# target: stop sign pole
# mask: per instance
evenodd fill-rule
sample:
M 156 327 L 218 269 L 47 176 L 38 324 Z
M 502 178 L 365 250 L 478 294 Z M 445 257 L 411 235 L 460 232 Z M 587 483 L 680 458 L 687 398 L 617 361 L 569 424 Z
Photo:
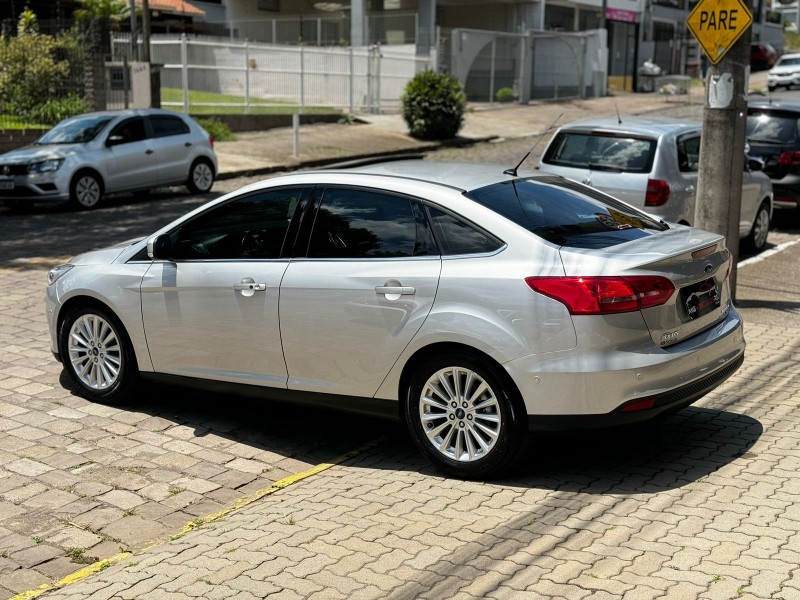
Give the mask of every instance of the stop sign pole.
M 700 0 L 687 19 L 687 26 L 707 55 L 710 64 L 705 79 L 705 95 L 694 225 L 699 228 L 725 235 L 727 246 L 733 257 L 733 267 L 730 278 L 731 295 L 735 298 L 739 250 L 739 230 L 745 150 L 746 96 L 746 73 L 749 65 L 752 15 L 743 0 Z

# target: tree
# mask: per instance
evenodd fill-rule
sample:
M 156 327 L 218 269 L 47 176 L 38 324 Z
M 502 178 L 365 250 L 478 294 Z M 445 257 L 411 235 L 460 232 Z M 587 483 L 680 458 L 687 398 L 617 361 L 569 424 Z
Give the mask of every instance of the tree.
M 81 0 L 81 7 L 76 9 L 73 14 L 76 19 L 82 21 L 91 21 L 95 20 L 106 21 L 117 23 L 125 19 L 129 18 L 130 12 L 128 3 L 124 0 Z

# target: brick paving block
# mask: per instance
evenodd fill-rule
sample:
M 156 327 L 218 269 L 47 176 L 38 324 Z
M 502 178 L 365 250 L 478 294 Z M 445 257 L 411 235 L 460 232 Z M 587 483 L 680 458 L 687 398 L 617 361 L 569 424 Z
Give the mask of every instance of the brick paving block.
M 48 543 L 59 546 L 65 549 L 76 548 L 90 548 L 103 541 L 103 538 L 91 532 L 75 527 L 68 527 L 59 531 L 52 535 L 48 535 L 47 539 Z
M 48 578 L 32 569 L 19 569 L 8 573 L 0 574 L 0 587 L 8 589 L 17 594 L 27 591 L 49 582 Z
M 117 489 L 112 489 L 112 490 L 96 498 L 101 501 L 121 509 L 126 510 L 134 508 L 146 502 L 142 497 L 129 491 Z
M 544 598 L 567 598 L 570 600 L 577 600 L 588 597 L 593 593 L 589 590 L 585 590 L 572 585 L 558 583 L 543 579 L 528 588 L 527 591 L 539 594 Z
M 221 484 L 192 477 L 181 477 L 170 482 L 171 485 L 184 488 L 190 491 L 200 494 L 205 494 L 221 487 Z
M 45 492 L 49 490 L 50 488 L 42 483 L 35 481 L 34 482 L 17 488 L 6 491 L 3 494 L 3 498 L 8 501 L 18 504 Z
M 173 493 L 182 488 L 171 487 L 170 496 L 160 502 L 165 505 L 176 510 L 182 509 L 202 499 L 201 495 L 194 492 L 184 490 L 177 493 Z
M 49 490 L 29 499 L 24 502 L 24 505 L 37 509 L 43 509 L 56 510 L 81 498 L 77 495 L 62 490 L 54 489 Z
M 36 571 L 53 581 L 59 581 L 68 575 L 78 570 L 75 564 L 68 558 L 62 555 L 36 566 Z
M 28 477 L 35 477 L 52 470 L 52 467 L 37 461 L 24 458 L 19 460 L 18 460 L 4 466 L 6 470 Z
M 684 581 L 675 584 L 667 589 L 665 594 L 658 599 L 671 600 L 686 600 L 690 598 L 699 598 L 701 594 L 705 591 L 706 586 L 694 584 L 694 583 Z
M 26 512 L 24 509 L 17 506 L 10 502 L 0 501 L 0 523 L 18 516 Z
M 55 417 L 60 420 L 66 419 L 67 420 L 76 420 L 85 419 L 87 416 L 87 412 L 73 409 L 65 406 L 62 406 L 48 412 L 49 416 Z M 75 432 L 75 429 L 70 430 Z
M 44 543 L 40 543 L 36 545 L 14 553 L 10 557 L 24 568 L 31 568 L 63 555 L 63 549 Z
M 142 419 L 136 421 L 138 428 L 148 431 L 155 432 L 162 432 L 174 426 L 174 423 L 170 420 L 159 417 L 148 417 L 143 415 Z
M 153 462 L 164 467 L 174 469 L 178 469 L 178 473 L 200 462 L 200 459 L 169 451 L 151 459 Z

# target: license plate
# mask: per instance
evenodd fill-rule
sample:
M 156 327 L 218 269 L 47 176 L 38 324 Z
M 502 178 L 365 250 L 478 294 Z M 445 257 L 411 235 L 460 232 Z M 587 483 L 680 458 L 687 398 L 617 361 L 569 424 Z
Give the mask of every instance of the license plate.
M 0 181 L 0 190 L 10 190 L 14 189 L 14 182 L 12 181 L 7 180 L 5 181 Z
M 711 278 L 698 283 L 683 289 L 681 293 L 688 315 L 691 319 L 695 319 L 711 312 L 720 306 L 721 298 L 714 279 Z

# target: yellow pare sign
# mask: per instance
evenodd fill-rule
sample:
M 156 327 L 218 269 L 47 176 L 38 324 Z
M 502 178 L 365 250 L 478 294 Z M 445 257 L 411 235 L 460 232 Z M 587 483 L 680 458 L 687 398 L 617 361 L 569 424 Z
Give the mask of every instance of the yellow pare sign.
M 741 0 L 700 0 L 690 14 L 687 20 L 687 26 L 703 49 L 712 63 L 716 64 L 730 49 L 738 39 L 752 23 L 752 15 L 746 4 Z

